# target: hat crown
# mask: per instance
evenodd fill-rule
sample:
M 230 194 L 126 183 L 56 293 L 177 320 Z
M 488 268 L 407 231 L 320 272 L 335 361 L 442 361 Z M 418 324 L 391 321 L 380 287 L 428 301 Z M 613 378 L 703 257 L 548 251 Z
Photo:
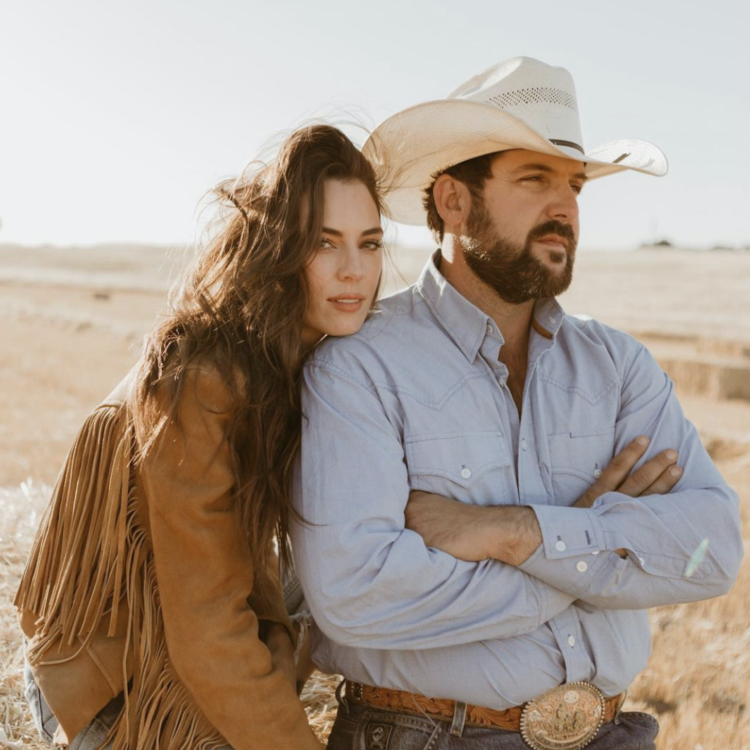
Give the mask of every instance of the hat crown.
M 490 105 L 507 112 L 525 123 L 550 140 L 574 145 L 577 150 L 584 151 L 575 87 L 571 74 L 565 68 L 548 65 L 531 57 L 515 57 L 492 66 L 464 83 L 448 95 L 447 99 L 458 99 Z

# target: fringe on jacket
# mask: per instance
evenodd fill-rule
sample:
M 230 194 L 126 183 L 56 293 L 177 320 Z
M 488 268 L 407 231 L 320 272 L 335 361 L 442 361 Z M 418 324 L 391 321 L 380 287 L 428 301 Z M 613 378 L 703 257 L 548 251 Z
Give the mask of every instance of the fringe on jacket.
M 161 748 L 216 748 L 227 744 L 204 716 L 172 668 L 167 650 L 151 544 L 147 533 L 138 520 L 138 501 L 135 478 L 135 436 L 127 405 L 104 404 L 90 415 L 77 437 L 58 480 L 36 538 L 15 601 L 17 608 L 34 613 L 36 631 L 27 653 L 32 668 L 60 664 L 73 659 L 89 646 L 101 622 L 109 619 L 108 637 L 114 635 L 121 607 L 128 609 L 126 638 L 122 664 L 123 709 L 107 738 L 115 750 L 157 750 Z M 60 659 L 59 650 L 65 645 L 67 651 L 78 643 L 73 655 Z

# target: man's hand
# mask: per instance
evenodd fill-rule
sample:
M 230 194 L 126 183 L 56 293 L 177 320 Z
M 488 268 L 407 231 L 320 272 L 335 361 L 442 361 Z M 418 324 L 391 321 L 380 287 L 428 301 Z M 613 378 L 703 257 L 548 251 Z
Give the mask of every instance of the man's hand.
M 669 449 L 660 453 L 631 474 L 632 469 L 648 448 L 650 441 L 647 436 L 639 436 L 614 457 L 596 480 L 582 496 L 574 503 L 574 507 L 590 508 L 601 495 L 611 491 L 617 491 L 632 497 L 654 494 L 668 494 L 682 475 L 682 469 L 675 465 L 678 456 L 676 451 Z
M 459 559 L 474 562 L 490 558 L 516 566 L 525 561 L 542 542 L 542 535 L 535 514 L 529 506 L 480 506 L 467 504 L 435 494 L 417 491 L 412 491 L 405 511 L 406 527 L 419 533 L 423 538 L 426 546 L 437 548 Z
M 411 491 L 405 511 L 406 528 L 416 531 L 423 538 L 426 546 L 437 548 L 459 559 L 474 562 L 492 557 L 498 534 L 496 526 L 501 520 L 501 512 L 508 507 L 516 510 L 516 506 L 480 506 L 467 504 L 435 494 L 418 491 Z
M 459 559 L 474 562 L 490 558 L 515 566 L 524 563 L 542 543 L 542 535 L 532 507 L 511 505 L 489 506 L 468 505 L 436 494 L 413 491 L 405 510 L 406 527 L 415 531 L 423 537 L 426 546 L 437 548 Z M 677 453 L 671 450 L 664 451 L 648 461 L 635 472 L 629 474 L 645 452 L 650 442 L 647 437 L 639 437 L 614 457 L 594 483 L 573 507 L 590 508 L 598 497 L 610 491 L 618 491 L 633 497 L 648 494 L 667 494 L 674 486 L 683 472 L 675 465 Z M 617 550 L 618 555 L 625 556 L 625 550 Z

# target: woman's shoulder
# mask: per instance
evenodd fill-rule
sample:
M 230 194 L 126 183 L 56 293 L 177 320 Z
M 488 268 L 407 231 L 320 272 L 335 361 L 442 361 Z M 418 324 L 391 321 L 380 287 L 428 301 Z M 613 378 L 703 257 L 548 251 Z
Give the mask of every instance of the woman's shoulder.
M 217 413 L 226 413 L 236 408 L 238 400 L 245 394 L 246 376 L 236 364 L 230 367 L 222 367 L 213 357 L 207 356 L 186 365 L 183 376 L 183 398 L 195 398 L 201 406 L 209 411 Z

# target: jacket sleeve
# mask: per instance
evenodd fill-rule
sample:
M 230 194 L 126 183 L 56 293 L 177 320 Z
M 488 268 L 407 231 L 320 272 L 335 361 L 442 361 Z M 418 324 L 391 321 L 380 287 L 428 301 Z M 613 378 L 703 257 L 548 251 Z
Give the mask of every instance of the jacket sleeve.
M 168 651 L 174 668 L 204 714 L 235 750 L 253 750 L 260 747 L 272 750 L 319 750 L 320 746 L 308 724 L 295 690 L 272 661 L 270 652 L 258 637 L 258 615 L 247 602 L 254 583 L 252 559 L 232 501 L 233 476 L 230 449 L 225 436 L 231 413 L 229 394 L 217 372 L 202 366 L 188 370 L 175 421 L 167 424 L 140 466 L 147 497 L 156 572 Z M 286 619 L 280 612 L 280 594 L 255 591 L 252 601 L 267 608 L 270 619 Z
M 669 379 L 646 349 L 639 345 L 622 382 L 620 409 L 615 428 L 617 452 L 639 435 L 648 435 L 652 441 L 642 463 L 668 447 L 677 450 L 683 475 L 670 493 L 633 498 L 611 491 L 599 497 L 591 509 L 533 505 L 542 529 L 543 544 L 520 569 L 590 604 L 605 608 L 639 609 L 704 599 L 727 593 L 736 578 L 743 555 L 737 494 L 729 488 L 707 453 L 694 426 L 684 416 Z M 613 552 L 625 548 L 626 559 Z

